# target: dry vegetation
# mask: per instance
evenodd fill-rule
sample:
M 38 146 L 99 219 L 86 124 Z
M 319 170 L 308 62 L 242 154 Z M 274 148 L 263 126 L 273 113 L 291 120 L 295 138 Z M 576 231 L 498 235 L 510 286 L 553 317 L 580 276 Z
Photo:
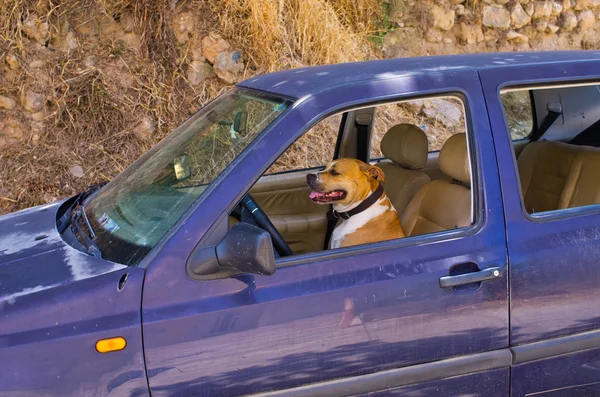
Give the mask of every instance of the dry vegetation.
M 375 33 L 383 12 L 379 0 L 203 0 L 147 2 L 140 0 L 66 0 L 56 4 L 48 0 L 4 0 L 0 5 L 0 84 L 0 95 L 14 98 L 19 105 L 13 110 L 0 109 L 0 201 L 0 214 L 48 202 L 74 194 L 90 184 L 112 178 L 201 106 L 229 87 L 214 77 L 195 87 L 188 83 L 185 73 L 193 43 L 180 41 L 175 21 L 185 12 L 193 16 L 195 34 L 204 35 L 211 31 L 218 31 L 236 48 L 241 48 L 246 66 L 243 77 L 284 68 L 366 59 L 379 56 L 367 38 Z M 43 99 L 43 111 L 24 111 L 19 103 L 28 92 L 40 93 Z M 28 21 L 35 21 L 35 28 L 47 28 L 47 39 L 38 42 L 24 33 Z M 84 176 L 76 177 L 68 169 L 80 165 Z M 316 137 L 309 145 L 319 145 L 322 141 Z

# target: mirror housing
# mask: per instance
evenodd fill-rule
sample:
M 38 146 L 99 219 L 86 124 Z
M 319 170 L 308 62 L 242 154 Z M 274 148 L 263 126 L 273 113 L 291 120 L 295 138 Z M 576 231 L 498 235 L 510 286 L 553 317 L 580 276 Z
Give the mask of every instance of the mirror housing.
M 247 273 L 261 275 L 272 275 L 276 270 L 274 250 L 270 235 L 262 229 L 246 223 L 238 223 L 231 228 L 217 245 L 204 247 L 192 254 L 188 261 L 187 268 L 188 274 L 194 279 L 208 279 L 225 278 L 235 274 Z

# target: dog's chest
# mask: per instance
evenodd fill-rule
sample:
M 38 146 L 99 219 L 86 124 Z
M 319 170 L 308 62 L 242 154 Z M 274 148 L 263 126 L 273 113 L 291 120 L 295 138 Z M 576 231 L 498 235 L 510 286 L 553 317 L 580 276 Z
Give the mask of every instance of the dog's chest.
M 333 249 L 341 247 L 345 237 L 356 232 L 359 229 L 378 216 L 389 210 L 391 208 L 379 202 L 364 211 L 351 217 L 337 225 L 332 234 L 330 244 L 330 249 Z

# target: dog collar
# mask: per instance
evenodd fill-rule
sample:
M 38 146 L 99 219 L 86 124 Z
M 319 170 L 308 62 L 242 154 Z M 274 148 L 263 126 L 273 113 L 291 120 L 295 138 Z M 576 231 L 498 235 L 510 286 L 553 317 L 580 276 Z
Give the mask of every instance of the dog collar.
M 327 215 L 328 220 L 338 219 L 340 218 L 346 220 L 355 215 L 364 211 L 370 207 L 381 198 L 384 192 L 383 185 L 380 183 L 374 192 L 368 197 L 364 200 L 356 207 L 346 212 L 339 212 L 333 209 L 333 205 Z

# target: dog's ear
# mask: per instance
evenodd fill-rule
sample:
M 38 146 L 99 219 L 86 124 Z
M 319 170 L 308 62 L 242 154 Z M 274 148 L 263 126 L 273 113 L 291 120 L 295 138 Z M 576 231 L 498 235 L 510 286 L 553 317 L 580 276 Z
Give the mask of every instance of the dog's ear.
M 361 170 L 367 174 L 368 176 L 373 178 L 380 182 L 385 182 L 385 176 L 383 171 L 380 167 L 373 165 L 366 164 L 362 164 L 361 166 Z

